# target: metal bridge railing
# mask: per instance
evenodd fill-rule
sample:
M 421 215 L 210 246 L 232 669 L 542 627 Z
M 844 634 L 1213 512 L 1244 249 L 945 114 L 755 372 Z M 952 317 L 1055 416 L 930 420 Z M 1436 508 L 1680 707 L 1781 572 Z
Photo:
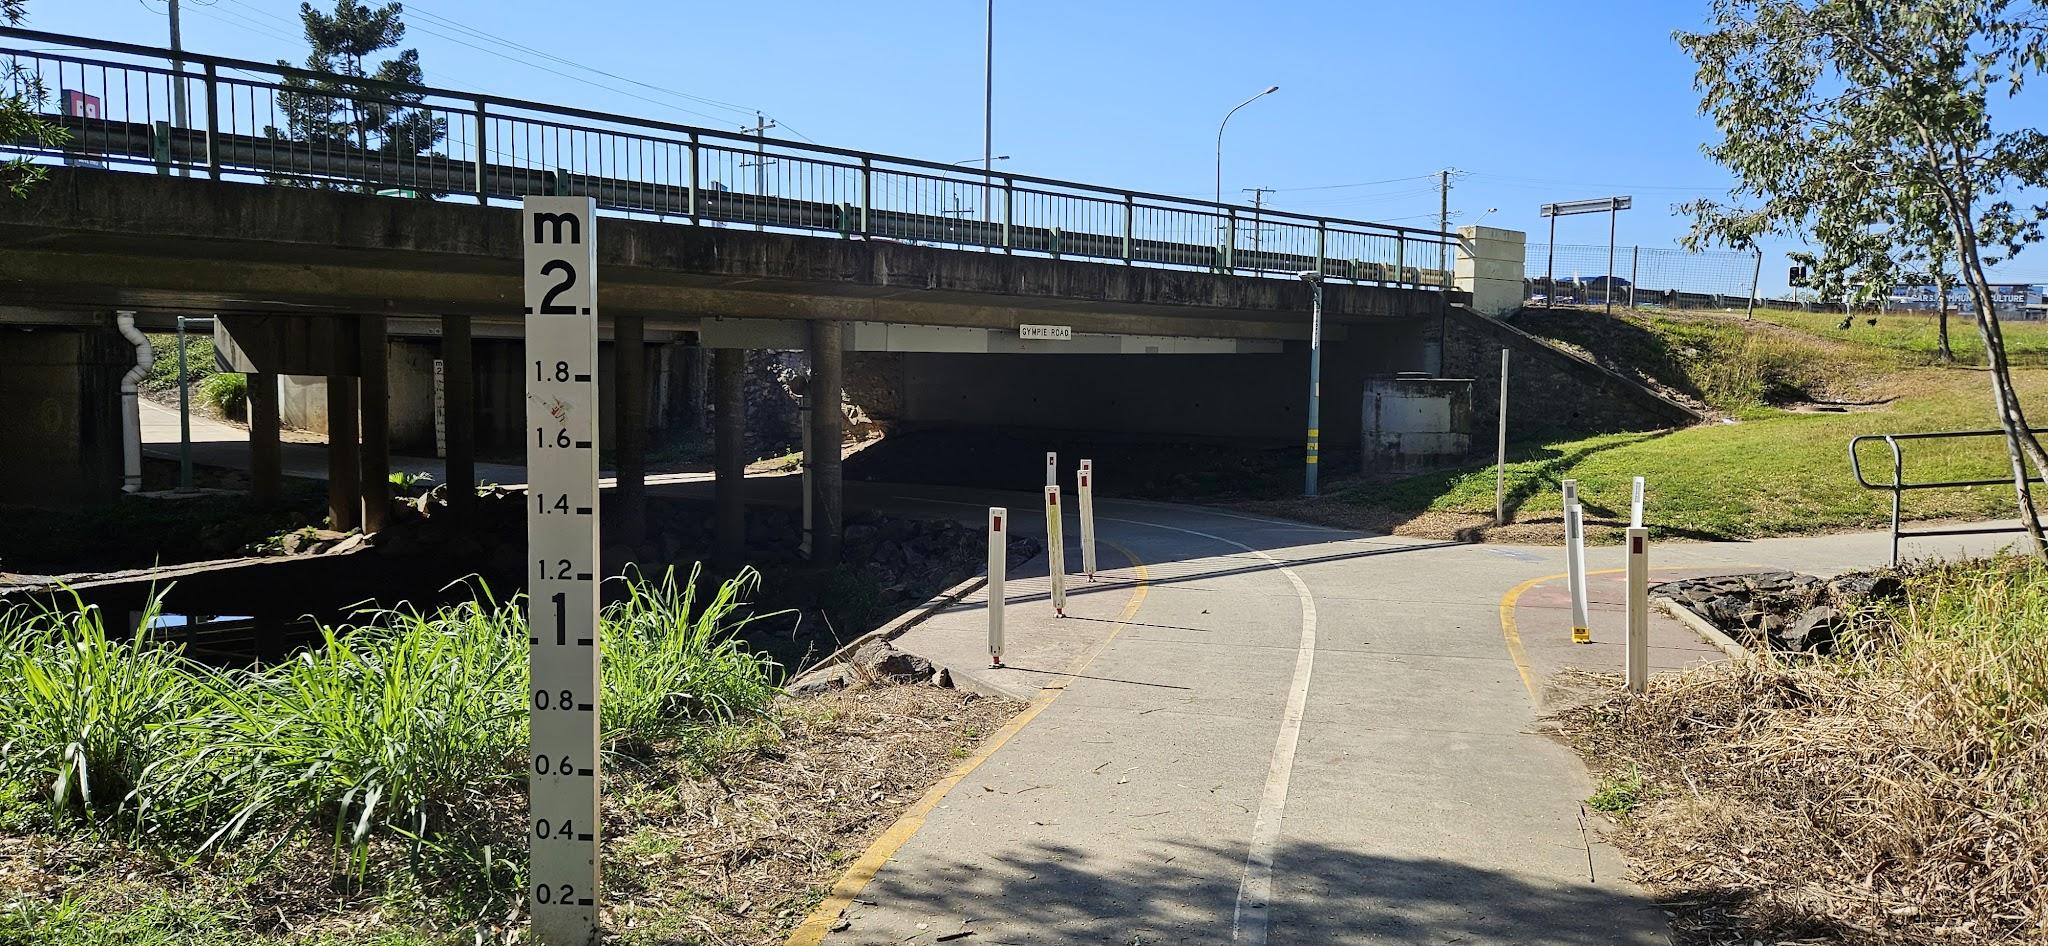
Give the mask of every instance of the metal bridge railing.
M 1901 529 L 1901 504 L 1904 491 L 1913 490 L 2009 485 L 2015 481 L 2010 477 L 1987 479 L 1941 481 L 1921 483 L 1906 482 L 1904 478 L 1904 459 L 1900 441 L 2005 437 L 2004 430 L 1981 430 L 1862 435 L 1850 439 L 1849 450 L 1852 470 L 1859 484 L 1868 489 L 1890 491 L 1891 564 L 1898 565 L 1900 540 L 1906 538 L 2019 533 L 2027 532 L 2026 525 L 1967 527 L 1906 531 Z M 1867 479 L 1860 465 L 1859 447 L 1865 442 L 1884 442 L 1890 451 L 1892 479 L 1888 482 L 1873 482 Z M 2048 482 L 2038 475 L 2028 478 L 2033 483 Z M 2034 429 L 2035 434 L 2048 433 L 2048 429 Z
M 0 29 L 0 38 L 39 48 L 0 48 L 19 68 L 16 81 L 38 83 L 48 93 L 38 110 L 71 133 L 58 148 L 27 141 L 0 142 L 0 152 L 112 168 L 299 186 L 317 186 L 493 204 L 533 194 L 588 195 L 609 213 L 716 226 L 739 226 L 1115 261 L 1136 265 L 1290 277 L 1311 270 L 1332 279 L 1410 288 L 1449 289 L 1458 237 L 1436 231 L 1255 208 L 942 164 L 479 94 L 360 80 L 319 99 L 338 115 L 397 114 L 438 134 L 429 148 L 392 143 L 342 124 L 315 132 L 293 126 L 291 105 L 307 96 L 304 83 L 336 77 L 272 64 L 187 53 L 175 65 L 168 50 L 30 30 Z

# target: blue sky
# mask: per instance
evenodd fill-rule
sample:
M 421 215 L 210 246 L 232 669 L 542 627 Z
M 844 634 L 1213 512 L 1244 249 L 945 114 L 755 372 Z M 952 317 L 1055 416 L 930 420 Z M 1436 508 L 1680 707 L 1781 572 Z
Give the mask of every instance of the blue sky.
M 1261 4 L 1188 0 L 996 0 L 995 144 L 1005 170 L 1193 197 L 1213 194 L 1216 125 L 1228 108 L 1270 84 L 1281 89 L 1239 112 L 1228 127 L 1224 163 L 1225 199 L 1249 200 L 1239 187 L 1276 187 L 1267 203 L 1284 209 L 1422 226 L 1435 222 L 1437 169 L 1459 168 L 1451 196 L 1454 224 L 1479 220 L 1546 239 L 1540 203 L 1630 193 L 1636 206 L 1619 217 L 1620 243 L 1671 247 L 1687 226 L 1672 206 L 1694 197 L 1724 194 L 1728 176 L 1699 152 L 1713 128 L 1697 113 L 1691 66 L 1669 34 L 1703 24 L 1706 0 L 1547 3 L 1470 0 L 1455 7 L 1367 0 L 1285 0 Z M 754 108 L 819 142 L 947 162 L 981 156 L 984 0 L 798 0 L 710 3 L 633 0 L 422 0 L 407 3 L 410 45 L 420 49 L 428 83 L 725 128 L 751 123 Z M 253 59 L 304 58 L 294 0 L 183 0 L 186 48 Z M 164 0 L 30 0 L 30 27 L 162 46 L 167 32 Z M 694 98 L 683 98 L 543 60 L 458 29 L 453 23 Z M 1604 243 L 1605 217 L 1573 217 L 1560 223 L 1559 243 Z M 1765 257 L 1765 291 L 1784 287 L 1783 243 Z M 2048 273 L 2048 250 L 2017 262 L 2012 273 Z

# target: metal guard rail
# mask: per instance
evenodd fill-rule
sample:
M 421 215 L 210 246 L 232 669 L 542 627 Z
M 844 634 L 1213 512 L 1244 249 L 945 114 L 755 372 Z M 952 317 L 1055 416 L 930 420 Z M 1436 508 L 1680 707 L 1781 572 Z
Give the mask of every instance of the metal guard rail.
M 1009 253 L 1106 259 L 1136 265 L 1289 277 L 1312 271 L 1331 279 L 1419 289 L 1451 289 L 1456 234 L 1103 187 L 1026 175 L 965 170 L 958 166 L 468 92 L 351 78 L 339 92 L 313 95 L 286 82 L 334 82 L 337 77 L 287 66 L 192 53 L 30 30 L 0 28 L 1 38 L 91 50 L 145 62 L 0 48 L 20 69 L 19 76 L 58 98 L 59 111 L 42 116 L 69 131 L 71 140 L 54 147 L 31 141 L 0 142 L 0 151 L 77 163 L 277 184 L 341 186 L 432 197 L 466 196 L 485 206 L 537 193 L 591 196 L 606 212 L 715 226 L 734 225 L 981 248 Z M 286 106 L 295 97 L 345 109 L 372 108 L 414 111 L 437 133 L 427 154 L 370 142 L 290 136 Z M 89 109 L 72 92 L 98 100 Z
M 1903 476 L 1903 454 L 1899 442 L 1909 440 L 1958 439 L 1984 437 L 2005 437 L 2004 429 L 1990 430 L 1861 435 L 1852 438 L 1848 447 L 1852 470 L 1858 483 L 1866 489 L 1890 491 L 1891 497 L 1891 562 L 1898 565 L 1900 539 L 1906 538 L 2019 533 L 2027 531 L 2026 526 L 1971 527 L 1906 531 L 1901 529 L 1901 503 L 1903 492 L 1907 490 L 2009 485 L 2014 481 L 2010 478 L 1907 483 Z M 1870 482 L 1860 465 L 1859 446 L 1866 441 L 1886 443 L 1891 455 L 1893 477 L 1890 482 Z M 2048 482 L 2040 476 L 2030 476 L 2027 481 L 2037 483 Z M 2048 427 L 2031 430 L 2035 434 L 2048 433 Z

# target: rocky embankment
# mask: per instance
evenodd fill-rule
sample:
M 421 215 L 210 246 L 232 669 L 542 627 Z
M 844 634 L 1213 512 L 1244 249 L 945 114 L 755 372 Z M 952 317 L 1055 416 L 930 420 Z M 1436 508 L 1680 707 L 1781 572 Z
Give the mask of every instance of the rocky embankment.
M 1827 654 L 1853 618 L 1876 603 L 1897 598 L 1904 592 L 1899 578 L 1886 572 L 1849 573 L 1831 580 L 1788 571 L 1765 572 L 1680 580 L 1652 586 L 1651 593 L 1684 606 L 1748 648 Z

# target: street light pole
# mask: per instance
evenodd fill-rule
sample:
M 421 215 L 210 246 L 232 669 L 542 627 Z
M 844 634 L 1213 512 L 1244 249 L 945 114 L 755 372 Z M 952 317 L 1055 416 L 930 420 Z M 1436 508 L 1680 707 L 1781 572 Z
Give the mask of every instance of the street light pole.
M 1272 85 L 1235 106 L 1227 112 L 1219 126 L 1216 141 L 1215 202 L 1218 206 L 1219 252 L 1222 245 L 1222 236 L 1224 225 L 1221 208 L 1223 136 L 1228 122 L 1235 112 L 1264 96 L 1276 92 L 1279 86 Z
M 986 7 L 985 30 L 985 86 L 984 109 L 984 155 L 983 159 L 984 181 L 982 212 L 984 223 L 990 220 L 990 192 L 992 181 L 992 165 L 994 160 L 992 142 L 993 58 L 993 24 L 994 0 L 988 0 Z
M 1322 328 L 1323 273 L 1305 270 L 1297 275 L 1312 286 L 1312 315 L 1309 363 L 1309 393 L 1307 405 L 1306 444 L 1304 479 L 1304 496 L 1313 497 L 1318 496 L 1320 368 Z

